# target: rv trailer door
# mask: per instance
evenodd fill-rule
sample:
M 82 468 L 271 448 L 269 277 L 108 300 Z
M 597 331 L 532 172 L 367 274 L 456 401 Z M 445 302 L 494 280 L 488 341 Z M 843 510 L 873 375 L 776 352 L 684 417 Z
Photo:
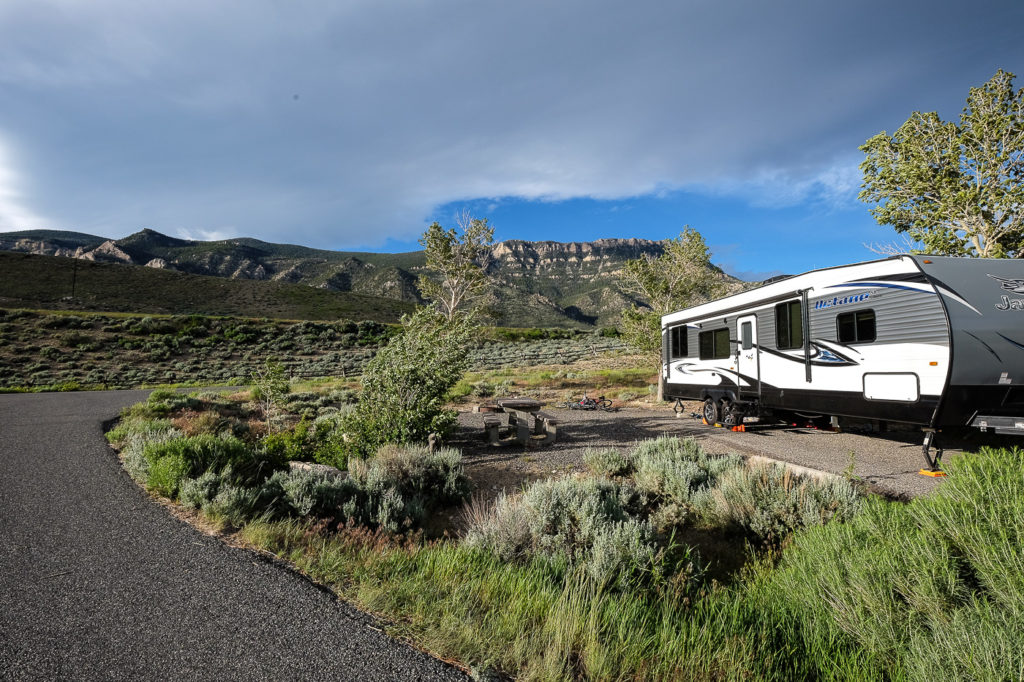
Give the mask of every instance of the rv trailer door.
M 760 351 L 757 341 L 757 320 L 755 315 L 738 317 L 736 330 L 738 342 L 736 361 L 737 382 L 741 397 L 760 397 Z

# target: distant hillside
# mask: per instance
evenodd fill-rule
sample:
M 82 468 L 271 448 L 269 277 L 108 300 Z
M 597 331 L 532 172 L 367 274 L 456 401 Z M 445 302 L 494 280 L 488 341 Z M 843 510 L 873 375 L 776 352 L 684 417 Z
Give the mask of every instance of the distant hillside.
M 294 245 L 271 244 L 247 237 L 209 242 L 177 239 L 146 229 L 117 241 L 80 233 L 39 230 L 0 234 L 0 250 L 83 259 L 240 280 L 258 280 L 304 285 L 320 290 L 384 297 L 411 304 L 422 302 L 416 282 L 426 265 L 423 251 L 394 254 L 329 251 Z M 486 269 L 495 284 L 488 303 L 499 325 L 583 327 L 615 324 L 622 310 L 636 302 L 617 291 L 616 279 L 626 261 L 647 255 L 658 256 L 663 252 L 662 242 L 637 239 L 605 239 L 583 243 L 508 241 L 494 244 L 486 260 Z
M 228 315 L 245 317 L 312 320 L 373 320 L 381 322 L 396 322 L 403 313 L 413 310 L 412 304 L 388 298 L 321 289 L 278 281 L 267 282 L 208 276 L 60 257 L 0 251 L 0 307 L 14 307 L 170 314 Z

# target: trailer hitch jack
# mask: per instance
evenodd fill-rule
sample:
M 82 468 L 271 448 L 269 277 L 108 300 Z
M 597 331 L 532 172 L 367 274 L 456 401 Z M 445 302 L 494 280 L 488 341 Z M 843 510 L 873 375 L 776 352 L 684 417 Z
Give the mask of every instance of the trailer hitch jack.
M 921 469 L 918 474 L 934 477 L 945 477 L 946 473 L 941 468 L 941 458 L 943 453 L 943 449 L 935 445 L 936 431 L 931 429 L 926 429 L 922 449 L 925 460 L 927 464 L 927 468 Z M 935 451 L 934 458 L 930 453 L 933 447 Z

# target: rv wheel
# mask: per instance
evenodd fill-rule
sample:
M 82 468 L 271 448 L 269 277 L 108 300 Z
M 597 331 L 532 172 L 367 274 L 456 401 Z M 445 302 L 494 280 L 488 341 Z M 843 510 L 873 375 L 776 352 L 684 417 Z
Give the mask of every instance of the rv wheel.
M 730 427 L 743 422 L 742 414 L 731 401 L 723 401 L 721 408 L 721 422 L 725 425 Z
M 718 403 L 713 398 L 708 398 L 704 401 L 703 410 L 703 419 L 710 425 L 714 425 L 720 421 L 720 411 Z

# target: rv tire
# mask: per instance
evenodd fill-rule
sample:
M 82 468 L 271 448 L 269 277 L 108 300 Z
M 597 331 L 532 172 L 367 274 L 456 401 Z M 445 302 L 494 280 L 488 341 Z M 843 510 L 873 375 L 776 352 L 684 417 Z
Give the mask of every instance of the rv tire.
M 718 403 L 715 399 L 708 397 L 704 402 L 702 415 L 705 421 L 710 425 L 714 425 L 720 421 L 721 411 Z

